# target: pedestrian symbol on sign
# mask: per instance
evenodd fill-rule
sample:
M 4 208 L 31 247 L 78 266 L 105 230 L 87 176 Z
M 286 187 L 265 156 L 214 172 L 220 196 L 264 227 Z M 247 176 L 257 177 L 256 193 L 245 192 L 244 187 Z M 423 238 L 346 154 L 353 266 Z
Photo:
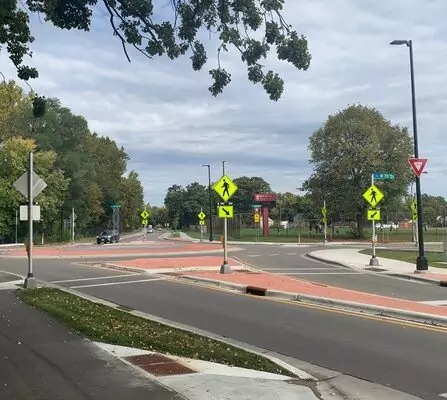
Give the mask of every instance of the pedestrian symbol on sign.
M 229 197 L 230 197 L 229 190 L 230 185 L 229 184 L 226 180 L 224 177 L 222 187 L 220 187 L 224 189 L 222 195 L 222 197 L 225 197 L 227 195 Z
M 384 197 L 383 193 L 374 185 L 371 185 L 363 194 L 364 199 L 375 209 L 376 205 L 382 201 Z
M 227 175 L 223 175 L 213 186 L 213 190 L 221 197 L 224 202 L 227 202 L 234 194 L 237 190 L 237 186 Z

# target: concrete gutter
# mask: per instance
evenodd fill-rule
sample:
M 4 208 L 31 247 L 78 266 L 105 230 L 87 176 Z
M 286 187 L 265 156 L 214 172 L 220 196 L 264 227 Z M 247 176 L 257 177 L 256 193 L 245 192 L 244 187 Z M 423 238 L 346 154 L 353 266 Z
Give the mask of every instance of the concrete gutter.
M 328 298 L 268 289 L 266 288 L 221 281 L 205 278 L 185 275 L 175 278 L 210 286 L 215 286 L 248 294 L 274 298 L 282 300 L 311 304 L 359 313 L 404 320 L 429 325 L 447 327 L 447 317 L 431 314 L 422 313 L 380 306 Z

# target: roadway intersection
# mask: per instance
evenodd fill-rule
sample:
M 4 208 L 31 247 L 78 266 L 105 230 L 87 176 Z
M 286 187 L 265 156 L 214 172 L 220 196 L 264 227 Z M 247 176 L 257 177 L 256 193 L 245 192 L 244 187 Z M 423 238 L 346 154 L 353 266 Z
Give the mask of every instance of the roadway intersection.
M 383 321 L 379 318 L 363 316 L 298 304 L 291 304 L 183 283 L 161 276 L 127 272 L 89 266 L 85 263 L 98 264 L 98 258 L 85 258 L 81 260 L 60 258 L 34 260 L 35 274 L 38 279 L 56 283 L 124 306 L 205 330 L 267 349 L 314 364 L 372 381 L 426 399 L 441 399 L 440 394 L 447 392 L 445 380 L 447 373 L 447 336 L 444 330 L 433 327 L 419 327 L 411 323 Z M 443 300 L 447 298 L 447 289 L 428 284 L 418 283 L 353 271 L 340 267 L 319 263 L 302 257 L 310 248 L 283 246 L 243 245 L 244 250 L 229 255 L 267 270 L 298 278 L 321 282 L 353 289 L 422 301 L 427 300 Z M 0 260 L 0 270 L 26 275 L 26 259 L 9 258 Z M 135 254 L 119 259 L 136 259 Z M 127 246 L 118 244 L 109 247 Z

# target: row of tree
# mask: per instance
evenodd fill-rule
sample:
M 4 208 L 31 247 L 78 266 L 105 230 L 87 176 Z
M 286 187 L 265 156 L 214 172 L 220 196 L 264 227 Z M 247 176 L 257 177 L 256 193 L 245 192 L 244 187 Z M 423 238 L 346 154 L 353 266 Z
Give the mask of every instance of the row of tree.
M 410 206 L 411 200 L 409 190 L 415 177 L 408 164 L 408 159 L 413 153 L 413 142 L 406 128 L 391 123 L 376 109 L 357 105 L 353 105 L 328 117 L 327 121 L 311 135 L 309 142 L 310 160 L 314 167 L 311 175 L 304 183 L 302 189 L 305 196 L 288 193 L 278 194 L 277 206 L 273 209 L 271 214 L 274 219 L 291 221 L 298 215 L 308 221 L 320 221 L 323 202 L 327 204 L 329 221 L 352 221 L 356 235 L 361 235 L 368 206 L 362 195 L 370 185 L 372 172 L 393 172 L 397 179 L 390 181 L 375 182 L 386 196 L 379 206 L 395 219 L 401 219 L 410 214 Z M 195 182 L 183 187 L 174 185 L 169 188 L 165 199 L 166 217 L 172 225 L 181 227 L 197 223 L 197 211 L 201 208 L 208 209 L 208 193 L 206 187 Z M 232 199 L 237 213 L 252 213 L 253 193 L 272 191 L 270 184 L 260 177 L 241 177 L 234 180 L 239 188 Z M 445 224 L 445 218 L 447 203 L 444 198 L 424 194 L 422 200 L 424 221 L 433 224 Z M 216 204 L 218 197 L 213 193 L 212 203 Z
M 127 164 L 129 157 L 123 148 L 118 147 L 115 141 L 90 131 L 86 120 L 82 117 L 74 114 L 56 99 L 46 99 L 42 110 L 36 114 L 35 97 L 33 93 L 26 93 L 13 81 L 0 83 L 0 234 L 4 240 L 13 240 L 15 232 L 15 216 L 20 204 L 27 200 L 12 185 L 27 169 L 28 153 L 33 150 L 35 157 L 34 171 L 49 185 L 36 199 L 41 207 L 41 222 L 37 224 L 37 231 L 45 235 L 46 239 L 60 239 L 64 234 L 64 227 L 74 207 L 76 216 L 76 232 L 84 235 L 95 234 L 100 230 L 111 226 L 113 204 L 120 204 L 120 226 L 123 231 L 132 230 L 140 225 L 139 213 L 144 206 L 143 189 L 137 172 L 131 171 L 126 175 Z M 25 227 L 20 226 L 18 235 L 25 234 Z

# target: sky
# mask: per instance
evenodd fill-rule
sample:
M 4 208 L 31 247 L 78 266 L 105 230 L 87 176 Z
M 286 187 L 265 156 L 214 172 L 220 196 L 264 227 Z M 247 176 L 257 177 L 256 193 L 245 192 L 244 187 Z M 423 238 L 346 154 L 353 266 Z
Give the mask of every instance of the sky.
M 429 158 L 422 180 L 422 190 L 433 195 L 447 196 L 447 189 L 442 176 L 447 167 L 445 131 L 447 124 L 447 27 L 445 21 L 447 2 L 443 0 L 286 0 L 285 18 L 299 33 L 307 36 L 312 57 L 309 71 L 299 71 L 289 64 L 276 60 L 274 52 L 266 63 L 285 79 L 285 91 L 279 102 L 271 102 L 261 86 L 252 84 L 246 77 L 246 68 L 235 51 L 224 54 L 220 61 L 232 73 L 232 82 L 218 98 L 213 97 L 208 90 L 210 83 L 208 70 L 215 67 L 215 40 L 206 38 L 205 44 L 209 52 L 209 61 L 201 72 L 192 71 L 188 56 L 175 62 L 161 58 L 149 60 L 130 50 L 132 62 L 128 63 L 101 7 L 96 10 L 90 32 L 62 31 L 33 15 L 31 19 L 31 28 L 34 36 L 32 65 L 38 68 L 40 77 L 30 83 L 35 91 L 48 97 L 56 97 L 74 112 L 86 118 L 92 131 L 111 138 L 126 149 L 131 158 L 127 168 L 138 172 L 143 183 L 146 201 L 154 205 L 162 205 L 168 187 L 174 184 L 185 185 L 195 181 L 208 185 L 207 169 L 201 164 L 211 164 L 212 181 L 220 177 L 224 159 L 229 177 L 261 176 L 270 183 L 273 191 L 300 193 L 297 189 L 313 171 L 307 146 L 309 137 L 330 115 L 352 104 L 359 103 L 377 108 L 388 120 L 411 127 L 412 122 L 408 49 L 404 46 L 389 46 L 390 41 L 397 39 L 413 39 L 420 157 Z M 7 79 L 16 79 L 16 73 L 4 52 L 0 57 L 0 69 Z

